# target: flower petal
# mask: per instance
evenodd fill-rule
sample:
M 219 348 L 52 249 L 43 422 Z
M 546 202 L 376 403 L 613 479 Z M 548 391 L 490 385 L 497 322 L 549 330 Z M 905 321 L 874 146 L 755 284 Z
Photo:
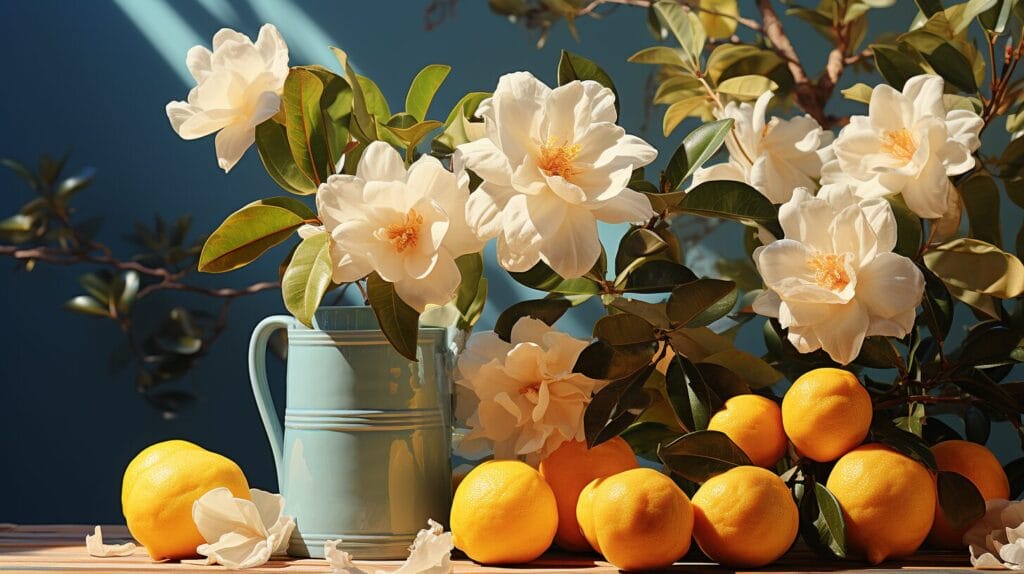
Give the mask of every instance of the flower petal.
M 921 302 L 924 290 L 924 278 L 919 268 L 909 259 L 894 253 L 881 253 L 867 265 L 861 268 L 858 274 L 857 299 L 864 306 L 870 315 L 885 318 L 890 318 L 914 308 Z
M 384 182 L 406 180 L 406 171 L 404 162 L 398 152 L 390 145 L 381 141 L 375 141 L 367 146 L 357 166 L 356 176 L 367 181 L 380 181 Z

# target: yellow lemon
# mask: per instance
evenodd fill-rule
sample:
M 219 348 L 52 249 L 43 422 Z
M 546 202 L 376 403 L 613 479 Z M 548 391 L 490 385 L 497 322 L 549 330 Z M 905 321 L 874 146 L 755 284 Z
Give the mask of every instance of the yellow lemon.
M 790 548 L 797 536 L 799 524 L 799 512 L 786 484 L 771 471 L 756 466 L 739 466 L 731 469 L 706 481 L 695 494 L 693 500 L 695 511 L 694 537 L 701 550 L 711 559 L 726 566 L 742 568 L 755 568 L 774 562 Z
M 782 404 L 782 419 L 785 432 L 801 454 L 816 461 L 827 462 L 834 460 L 861 444 L 869 431 L 873 413 L 870 396 L 854 375 L 848 371 L 832 368 L 820 368 L 811 371 L 798 378 L 784 396 Z
M 576 517 L 587 541 L 610 562 L 622 570 L 647 570 L 667 567 L 687 553 L 689 548 L 693 524 L 693 509 L 687 496 L 670 478 L 651 468 L 635 468 L 604 478 L 598 478 L 587 485 L 579 496 Z
M 581 441 L 567 441 L 540 463 L 539 471 L 554 493 L 558 509 L 558 528 L 553 542 L 562 548 L 571 551 L 590 551 L 591 547 L 581 532 L 576 517 L 576 507 L 580 492 L 593 480 L 638 467 L 637 459 L 628 443 L 619 436 L 590 449 Z
M 227 487 L 235 497 L 250 499 L 247 480 L 238 465 L 225 457 L 184 441 L 169 441 L 146 448 L 130 463 L 125 473 L 122 495 L 123 513 L 132 536 L 145 547 L 154 560 L 177 559 L 195 556 L 197 546 L 205 542 L 192 520 L 192 506 L 195 501 L 214 488 Z
M 747 454 L 753 464 L 762 467 L 772 467 L 786 453 L 787 439 L 783 429 L 781 409 L 775 402 L 765 397 L 753 394 L 744 394 L 732 397 L 725 402 L 724 407 L 713 415 L 708 424 L 708 429 L 723 432 Z
M 840 458 L 831 472 L 826 484 L 841 506 L 846 524 L 848 544 L 853 551 L 863 554 L 871 564 L 877 564 L 889 558 L 905 557 L 914 553 L 922 543 L 932 526 L 936 503 L 935 482 L 930 472 L 922 465 L 906 456 L 880 444 L 868 444 L 855 449 Z
M 558 526 L 558 512 L 554 494 L 537 470 L 522 462 L 510 460 L 501 460 L 483 463 L 466 475 L 456 490 L 451 507 L 450 526 L 455 546 L 464 552 L 473 560 L 485 564 L 514 564 L 530 562 L 540 556 L 551 544 Z
M 982 445 L 962 440 L 949 440 L 934 445 L 931 449 L 935 456 L 938 469 L 959 473 L 972 482 L 986 501 L 992 499 L 1008 499 L 1010 492 L 1008 478 L 1001 464 L 991 451 Z M 928 539 L 933 546 L 950 549 L 965 548 L 962 539 L 967 528 L 955 529 L 946 518 L 939 505 L 936 505 L 934 523 Z
M 184 440 L 174 439 L 153 444 L 139 452 L 129 464 L 123 475 L 121 499 L 123 506 L 125 501 L 127 493 L 131 488 L 139 474 L 159 462 L 169 454 L 184 449 L 202 449 L 198 445 Z

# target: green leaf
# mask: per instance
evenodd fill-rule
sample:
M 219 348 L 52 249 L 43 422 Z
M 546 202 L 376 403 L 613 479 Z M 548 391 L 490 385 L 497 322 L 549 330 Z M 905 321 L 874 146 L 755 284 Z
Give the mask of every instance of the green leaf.
M 660 253 L 668 249 L 669 245 L 655 232 L 646 228 L 640 227 L 631 230 L 624 235 L 616 252 L 615 269 L 617 274 L 622 272 L 625 268 L 638 259 Z
M 628 274 L 623 291 L 635 293 L 652 293 L 669 292 L 678 285 L 698 280 L 696 276 L 691 270 L 684 266 L 670 261 L 660 260 L 652 260 L 641 265 Z
M 744 75 L 727 79 L 720 83 L 716 88 L 719 93 L 730 95 L 742 100 L 754 100 L 767 91 L 774 91 L 778 89 L 778 85 L 773 81 L 766 77 L 758 75 Z
M 571 301 L 564 299 L 539 299 L 519 302 L 509 307 L 498 317 L 493 330 L 502 340 L 510 341 L 512 331 L 515 325 L 521 318 L 526 317 L 541 320 L 549 326 L 553 324 L 572 306 Z
M 674 326 L 703 326 L 701 325 L 689 325 L 690 321 L 707 309 L 735 292 L 736 287 L 734 282 L 715 279 L 704 278 L 677 286 L 673 289 L 667 304 L 667 313 Z
M 21 214 L 16 214 L 0 221 L 0 232 L 13 233 L 22 233 L 32 231 L 35 225 L 36 219 L 32 216 Z
M 484 122 L 473 122 L 469 121 L 474 115 L 479 104 L 492 94 L 484 92 L 471 92 L 463 97 L 453 108 L 446 119 L 443 132 L 433 140 L 432 148 L 435 152 L 445 155 L 453 153 L 457 146 L 484 136 Z
M 863 83 L 858 83 L 841 91 L 842 95 L 847 99 L 867 104 L 869 103 L 873 92 L 873 88 Z
M 937 476 L 938 501 L 944 515 L 954 529 L 959 530 L 964 529 L 985 514 L 985 501 L 978 489 L 969 479 L 958 473 L 950 471 L 939 470 Z
M 946 283 L 955 287 L 1003 299 L 1016 297 L 1024 292 L 1024 266 L 1018 258 L 1001 250 L 996 246 L 972 238 L 959 238 L 931 248 L 923 257 L 927 267 Z
M 699 95 L 686 98 L 674 103 L 667 109 L 663 118 L 663 136 L 668 137 L 675 128 L 684 120 L 688 117 L 694 115 L 701 115 L 694 113 L 708 106 L 707 96 Z
M 689 69 L 694 71 L 700 69 L 701 56 L 706 40 L 706 34 L 698 16 L 691 11 L 684 9 L 682 5 L 672 2 L 659 2 L 654 5 L 654 9 L 668 30 L 670 30 L 684 51 L 691 66 Z
M 638 457 L 653 461 L 658 461 L 657 452 L 661 446 L 680 437 L 679 431 L 659 422 L 645 421 L 634 424 L 626 429 L 621 435 L 631 447 Z
M 397 352 L 411 361 L 418 361 L 417 354 L 419 325 L 418 325 L 419 313 L 403 301 L 397 294 L 392 283 L 384 281 L 375 271 L 367 277 L 367 296 L 382 330 L 385 336 Z
M 873 336 L 865 339 L 860 352 L 854 362 L 867 367 L 884 369 L 887 368 L 895 368 L 899 366 L 904 366 L 904 361 L 890 339 L 883 336 Z
M 897 45 L 871 44 L 874 57 L 875 65 L 888 84 L 897 90 L 902 90 L 907 79 L 925 72 L 920 63 L 920 55 L 907 44 L 901 43 Z
M 603 316 L 595 323 L 593 334 L 595 338 L 614 346 L 654 342 L 658 337 L 654 328 L 649 322 L 635 315 L 624 313 Z
M 680 68 L 689 69 L 690 64 L 687 53 L 681 49 L 664 46 L 654 46 L 638 51 L 628 58 L 628 62 L 643 64 L 675 66 Z
M 486 302 L 487 290 L 487 279 L 483 277 L 484 265 L 481 253 L 470 253 L 455 259 L 461 275 L 461 283 L 455 299 L 455 305 L 462 316 L 458 328 L 467 331 L 479 320 Z
M 942 0 L 914 0 L 920 10 L 926 17 L 930 17 L 936 13 L 944 11 L 943 10 Z
M 674 191 L 679 188 L 681 184 L 718 151 L 732 128 L 734 120 L 730 118 L 703 124 L 685 136 L 682 142 L 673 155 L 666 169 L 664 177 L 667 184 L 665 188 L 670 191 Z
M 813 495 L 805 489 L 799 505 L 801 530 L 804 538 L 814 547 L 825 549 L 829 553 L 838 558 L 845 558 L 847 551 L 845 522 L 840 504 L 833 494 L 823 485 L 813 480 Z
M 952 325 L 954 309 L 950 294 L 944 283 L 933 273 L 926 269 L 922 269 L 925 279 L 925 291 L 922 303 L 922 317 L 933 337 L 940 341 L 945 340 Z
M 286 307 L 298 320 L 308 327 L 312 327 L 313 316 L 319 306 L 324 295 L 331 283 L 332 265 L 329 249 L 330 245 L 330 235 L 326 232 L 313 235 L 303 240 L 296 249 L 284 273 L 281 283 L 282 296 Z
M 922 238 L 922 230 L 921 219 L 912 211 L 908 207 L 902 195 L 890 195 L 886 197 L 890 204 L 897 224 L 897 243 L 893 252 L 915 260 L 920 249 Z
M 930 64 L 937 74 L 944 78 L 948 83 L 968 93 L 975 93 L 978 89 L 970 63 L 964 55 L 951 44 L 947 42 L 943 42 L 935 47 L 930 53 L 923 51 L 922 56 Z
M 26 166 L 22 163 L 10 158 L 0 158 L 0 164 L 15 172 L 19 176 L 27 182 L 33 190 L 37 190 L 41 188 L 41 183 L 35 174 Z
M 732 468 L 752 464 L 746 454 L 730 439 L 723 432 L 703 430 L 689 433 L 659 449 L 659 457 L 671 472 L 693 482 L 701 484 L 711 478 Z
M 702 373 L 692 361 L 681 353 L 685 352 L 676 346 L 676 339 L 672 338 L 673 348 L 676 353 L 669 363 L 666 372 L 666 392 L 673 410 L 680 422 L 689 430 L 699 430 L 706 429 L 712 414 L 723 405 L 724 401 L 715 389 L 708 384 Z
M 204 245 L 199 259 L 198 268 L 200 272 L 217 273 L 231 271 L 252 262 L 270 248 L 284 241 L 308 219 L 312 219 L 316 216 L 305 204 L 292 198 L 278 197 L 253 202 L 232 214 L 209 236 Z
M 611 90 L 615 98 L 614 105 L 617 116 L 619 112 L 619 96 L 612 79 L 602 68 L 592 61 L 577 54 L 562 49 L 557 72 L 559 86 L 578 80 L 582 81 L 587 80 L 594 81 Z
M 287 128 L 273 119 L 268 119 L 256 127 L 255 137 L 259 155 L 267 172 L 276 183 L 288 192 L 300 195 L 309 195 L 316 192 L 317 186 L 299 167 L 293 158 L 287 133 Z
M 406 95 L 405 110 L 419 121 L 422 122 L 425 118 L 435 94 L 450 72 L 452 67 L 445 65 L 433 64 L 425 67 L 414 78 Z
M 650 397 L 643 389 L 644 384 L 654 371 L 654 365 L 649 365 L 630 376 L 616 380 L 605 386 L 593 396 L 584 413 L 583 420 L 585 436 L 588 448 L 592 448 L 616 436 L 631 426 L 650 404 Z
M 914 434 L 898 428 L 888 421 L 879 421 L 875 420 L 871 427 L 869 438 L 885 445 L 921 463 L 930 470 L 937 471 L 937 466 L 934 455 L 924 441 Z
M 442 122 L 434 120 L 425 120 L 409 126 L 393 126 L 391 120 L 384 127 L 393 134 L 408 148 L 415 148 L 418 143 L 431 132 L 440 127 L 443 126 Z
M 111 316 L 110 308 L 106 305 L 87 295 L 81 295 L 68 300 L 64 305 L 65 308 L 80 313 L 93 316 L 108 318 Z
M 979 171 L 959 185 L 959 191 L 967 212 L 970 228 L 970 236 L 1001 248 L 1002 242 L 1002 232 L 1000 212 L 1000 192 L 994 178 L 985 171 Z
M 342 63 L 348 80 L 353 92 L 352 115 L 350 122 L 350 129 L 353 136 L 363 143 L 367 144 L 378 139 L 376 120 L 370 110 L 372 95 L 369 99 L 365 91 L 367 84 L 352 69 L 343 51 L 335 48 L 331 48 Z M 382 117 L 391 117 L 389 113 Z
M 1006 24 L 1009 22 L 1013 9 L 1019 0 L 998 0 L 992 7 L 978 16 L 979 21 L 985 29 L 1000 35 L 1005 31 Z
M 711 354 L 701 360 L 699 364 L 715 364 L 728 369 L 737 375 L 745 384 L 754 389 L 767 387 L 776 383 L 783 375 L 762 359 L 745 351 L 734 348 L 728 348 Z
M 326 180 L 328 176 L 335 172 L 327 132 L 321 113 L 320 99 L 325 89 L 320 77 L 305 68 L 295 67 L 290 70 L 280 100 L 285 119 L 285 127 L 290 150 L 295 163 L 304 175 L 317 185 Z
M 136 299 L 140 287 L 141 281 L 139 274 L 133 270 L 129 270 L 118 276 L 112 286 L 112 294 L 116 298 L 115 303 L 117 310 L 120 314 L 125 314 L 129 312 Z
M 88 166 L 76 175 L 65 179 L 60 182 L 55 191 L 56 196 L 63 199 L 69 198 L 90 185 L 95 175 L 96 170 Z
M 613 380 L 631 376 L 650 364 L 658 348 L 656 342 L 618 345 L 611 345 L 603 341 L 598 340 L 590 344 L 580 353 L 574 366 L 573 371 L 595 379 Z
M 773 229 L 778 229 L 777 208 L 765 197 L 752 187 L 744 183 L 735 181 L 707 181 L 691 189 L 678 205 L 678 210 L 689 213 L 706 217 L 714 217 L 744 222 L 755 222 Z
M 549 266 L 542 262 L 538 262 L 535 266 L 524 272 L 510 272 L 509 275 L 516 281 L 525 286 L 551 293 L 578 295 L 583 294 L 596 294 L 600 292 L 600 286 L 591 279 L 583 278 L 565 279 L 552 270 Z
M 729 78 L 743 75 L 752 74 L 764 76 L 772 76 L 776 70 L 783 68 L 784 60 L 771 50 L 747 44 L 738 44 L 724 43 L 715 47 L 709 55 L 706 65 L 706 76 L 717 84 Z
M 608 306 L 624 312 L 638 316 L 654 326 L 664 329 L 669 329 L 669 321 L 665 313 L 665 304 L 654 304 L 643 301 L 628 299 L 619 297 L 613 300 Z

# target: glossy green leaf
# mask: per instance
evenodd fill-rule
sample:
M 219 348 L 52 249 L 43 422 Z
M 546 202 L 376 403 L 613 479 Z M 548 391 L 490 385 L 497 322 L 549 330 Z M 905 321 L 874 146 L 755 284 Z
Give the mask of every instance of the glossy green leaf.
M 869 437 L 873 440 L 881 443 L 921 463 L 932 471 L 938 470 L 934 455 L 927 444 L 919 437 L 914 434 L 898 428 L 888 421 L 880 421 L 876 420 L 871 426 Z
M 525 286 L 551 293 L 578 295 L 579 294 L 596 294 L 600 292 L 599 285 L 591 279 L 583 278 L 565 279 L 553 271 L 549 266 L 542 262 L 538 262 L 534 267 L 524 272 L 510 272 L 509 275 L 516 281 Z
M 305 176 L 318 185 L 334 172 L 334 164 L 329 144 L 329 138 L 320 103 L 324 90 L 324 84 L 318 75 L 307 69 L 300 67 L 290 69 L 281 98 L 281 105 L 285 119 L 285 127 L 289 146 L 294 162 Z
M 369 275 L 367 279 L 367 297 L 383 333 L 396 351 L 411 361 L 418 361 L 417 355 L 419 324 L 419 313 L 403 301 L 396 292 L 393 284 L 385 281 L 375 272 Z
M 461 277 L 461 283 L 455 299 L 455 305 L 462 316 L 458 327 L 462 330 L 468 331 L 479 320 L 486 302 L 488 284 L 487 279 L 483 277 L 484 265 L 481 253 L 472 253 L 458 257 L 456 261 Z
M 640 293 L 654 293 L 669 292 L 678 285 L 694 281 L 698 278 L 691 270 L 680 264 L 669 261 L 659 260 L 653 260 L 645 263 L 636 268 L 627 276 L 624 288 L 625 292 Z
M 64 305 L 65 308 L 83 314 L 99 317 L 109 318 L 111 314 L 109 307 L 92 297 L 87 295 L 81 295 L 68 300 Z
M 872 368 L 895 368 L 899 366 L 903 366 L 904 361 L 890 339 L 883 336 L 873 336 L 865 339 L 860 352 L 854 362 L 860 365 Z
M 315 218 L 315 214 L 302 202 L 288 197 L 277 197 L 253 202 L 232 214 L 209 236 L 204 245 L 199 259 L 198 268 L 201 272 L 216 273 L 227 272 L 248 264 L 272 247 L 284 241 L 307 220 Z
M 658 348 L 656 342 L 616 345 L 611 345 L 603 341 L 598 340 L 587 346 L 578 357 L 573 370 L 594 379 L 613 380 L 631 376 L 650 364 Z
M 409 126 L 393 126 L 390 120 L 385 127 L 407 147 L 415 148 L 418 143 L 425 137 L 438 128 L 443 126 L 442 122 L 434 120 L 429 120 L 425 121 L 421 121 Z
M 298 245 L 284 274 L 281 283 L 282 296 L 286 307 L 298 320 L 308 327 L 312 327 L 313 316 L 331 283 L 332 267 L 329 250 L 331 236 L 327 233 L 318 233 L 305 239 Z
M 674 191 L 700 167 L 718 151 L 732 128 L 734 120 L 729 118 L 703 124 L 688 134 L 674 153 L 666 169 L 664 177 L 666 182 L 665 188 L 669 191 Z
M 629 299 L 620 297 L 613 300 L 608 306 L 624 312 L 638 316 L 654 326 L 664 329 L 669 329 L 669 322 L 665 310 L 665 304 L 654 304 L 643 301 Z
M 897 241 L 894 252 L 912 259 L 916 258 L 922 242 L 922 226 L 920 217 L 908 208 L 902 195 L 891 195 L 886 197 L 890 204 L 897 224 Z
M 405 111 L 421 122 L 425 119 L 431 103 L 437 91 L 452 69 L 447 65 L 433 64 L 425 67 L 414 77 L 406 96 Z
M 680 429 L 670 427 L 662 423 L 651 421 L 637 422 L 629 427 L 620 435 L 631 447 L 638 457 L 653 461 L 658 461 L 657 451 L 662 446 L 680 437 Z
M 484 123 L 471 121 L 480 103 L 492 94 L 485 92 L 472 92 L 463 96 L 453 108 L 446 119 L 443 132 L 433 140 L 432 147 L 434 151 L 445 155 L 453 153 L 457 146 L 484 136 Z
M 318 185 L 300 169 L 293 158 L 285 125 L 277 123 L 274 119 L 268 119 L 256 127 L 256 142 L 259 155 L 267 172 L 276 183 L 288 192 L 300 195 L 309 195 L 315 193 Z
M 572 305 L 568 299 L 539 299 L 519 302 L 509 307 L 498 317 L 493 330 L 500 338 L 506 341 L 510 341 L 513 328 L 520 319 L 526 317 L 540 320 L 549 325 L 554 324 Z
M 985 171 L 979 171 L 959 185 L 960 192 L 970 225 L 970 236 L 998 247 L 1002 247 L 1002 232 L 1000 212 L 1000 204 L 1001 194 L 994 178 Z
M 704 278 L 677 286 L 673 289 L 667 305 L 668 316 L 674 325 L 681 326 L 686 325 L 701 313 L 719 301 L 735 292 L 736 286 L 732 281 Z
M 697 95 L 673 103 L 665 112 L 663 119 L 663 135 L 667 138 L 679 124 L 688 117 L 701 114 L 699 112 L 708 106 L 708 101 L 706 96 Z
M 846 528 L 845 522 L 840 504 L 833 494 L 822 484 L 814 480 L 813 485 L 813 495 L 805 488 L 800 500 L 799 510 L 800 514 L 800 527 L 804 538 L 813 547 L 823 549 L 833 556 L 839 558 L 845 558 L 847 553 Z
M 777 382 L 783 375 L 761 358 L 740 349 L 731 347 L 713 353 L 700 360 L 700 364 L 715 364 L 728 369 L 737 375 L 742 381 L 753 389 L 768 387 Z
M 938 503 L 945 517 L 953 528 L 957 530 L 964 529 L 985 514 L 985 501 L 975 485 L 967 478 L 955 472 L 939 470 L 937 476 Z
M 766 77 L 758 75 L 745 75 L 729 78 L 721 82 L 715 89 L 720 93 L 729 95 L 741 100 L 754 100 L 767 91 L 774 91 L 778 89 L 778 85 L 773 81 Z
M 646 228 L 634 228 L 624 235 L 616 252 L 615 265 L 615 270 L 617 274 L 622 272 L 625 268 L 638 259 L 660 253 L 668 249 L 669 245 L 655 232 Z
M 654 342 L 658 337 L 654 328 L 649 322 L 637 316 L 626 313 L 620 313 L 602 317 L 595 323 L 593 334 L 595 338 L 614 346 Z
M 707 480 L 732 468 L 752 464 L 746 454 L 731 440 L 723 432 L 702 430 L 689 433 L 659 449 L 659 456 L 668 470 L 675 474 L 700 485 Z
M 841 90 L 842 95 L 847 99 L 865 104 L 869 103 L 873 92 L 873 88 L 863 83 L 858 83 L 848 88 Z
M 654 5 L 654 9 L 667 29 L 674 35 L 677 41 L 686 54 L 686 58 L 688 62 L 688 69 L 697 71 L 700 67 L 701 56 L 706 42 L 706 35 L 699 17 L 693 12 L 674 2 L 659 2 Z
M 920 56 L 909 46 L 903 43 L 896 45 L 874 44 L 870 46 L 874 54 L 874 58 L 877 69 L 885 79 L 887 83 L 897 90 L 901 90 L 908 79 L 925 72 L 920 63 Z
M 630 376 L 613 381 L 605 386 L 593 396 L 584 413 L 583 420 L 585 438 L 589 449 L 599 445 L 624 431 L 637 420 L 650 403 L 650 395 L 644 391 L 643 386 L 654 370 L 654 365 L 648 365 Z
M 576 80 L 582 81 L 587 80 L 594 81 L 610 89 L 615 97 L 614 105 L 617 116 L 619 112 L 619 96 L 612 79 L 602 68 L 592 61 L 577 54 L 562 50 L 557 71 L 558 82 L 560 86 Z
M 700 184 L 689 191 L 678 205 L 680 211 L 706 217 L 714 217 L 739 221 L 750 221 L 777 228 L 777 210 L 769 200 L 752 187 L 744 183 L 735 181 L 709 181 Z
M 921 53 L 925 60 L 930 64 L 937 74 L 944 78 L 948 83 L 968 93 L 976 93 L 978 88 L 970 63 L 964 55 L 951 44 L 946 41 L 937 46 L 929 53 Z
M 994 245 L 970 238 L 960 238 L 932 247 L 924 256 L 924 260 L 929 269 L 951 286 L 1000 298 L 1012 298 L 1024 293 L 1024 266 L 1018 258 L 1001 250 Z

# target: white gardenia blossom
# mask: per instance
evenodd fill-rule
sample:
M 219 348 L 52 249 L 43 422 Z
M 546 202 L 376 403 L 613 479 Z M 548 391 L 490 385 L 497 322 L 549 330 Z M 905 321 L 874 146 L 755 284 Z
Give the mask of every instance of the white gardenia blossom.
M 428 304 L 445 305 L 455 294 L 461 281 L 461 274 L 455 262 L 455 257 L 479 251 L 483 244 L 466 224 L 464 207 L 469 196 L 468 174 L 456 175 L 444 168 L 436 158 L 424 155 L 406 169 L 399 153 L 386 142 L 373 142 L 365 150 L 358 164 L 355 175 L 333 175 L 317 189 L 317 205 L 320 219 L 331 236 L 330 249 L 334 282 L 341 283 L 356 281 L 375 271 L 386 281 L 393 283 L 400 298 L 418 311 L 423 311 Z M 304 230 L 304 235 L 316 230 Z
M 197 553 L 207 558 L 202 562 L 208 565 L 220 564 L 231 569 L 255 568 L 267 562 L 272 556 L 285 553 L 289 544 L 290 536 L 295 527 L 295 519 L 283 514 L 285 502 L 283 496 L 256 489 L 250 489 L 250 500 L 234 497 L 229 488 L 219 487 L 206 493 L 193 503 L 192 516 L 196 527 L 207 543 L 197 546 Z
M 484 119 L 486 136 L 458 147 L 458 160 L 484 180 L 467 204 L 467 219 L 482 240 L 498 236 L 498 260 L 508 271 L 525 272 L 541 260 L 566 279 L 580 277 L 593 267 L 601 253 L 596 222 L 642 222 L 655 215 L 645 195 L 626 188 L 633 170 L 653 162 L 658 151 L 615 124 L 614 92 L 593 81 L 573 81 L 553 90 L 525 71 L 502 76 L 492 97 L 481 102 L 477 113 Z
M 947 110 L 943 101 L 944 80 L 936 75 L 919 75 L 908 80 L 901 92 L 887 85 L 879 85 L 874 88 L 870 99 L 868 116 L 853 116 L 847 126 L 842 129 L 832 147 L 835 159 L 823 166 L 821 184 L 848 183 L 860 197 L 869 198 L 901 193 L 909 208 L 922 218 L 939 218 L 946 212 L 951 185 L 948 177 L 965 173 L 975 166 L 973 154 L 980 146 L 979 136 L 984 121 L 973 111 L 959 109 Z
M 469 338 L 465 349 L 459 358 L 457 384 L 470 390 L 478 402 L 475 411 L 468 419 L 470 431 L 463 439 L 459 448 L 466 455 L 478 454 L 490 447 L 498 460 L 524 456 L 531 461 L 539 461 L 552 452 L 566 440 L 584 440 L 583 413 L 593 394 L 607 383 L 572 372 L 576 361 L 588 342 L 558 331 L 537 319 L 523 317 L 516 322 L 511 332 L 510 342 L 506 342 L 493 332 L 476 333 Z
M 733 130 L 724 142 L 730 154 L 728 162 L 698 169 L 693 175 L 691 188 L 706 181 L 725 180 L 739 181 L 749 184 L 774 203 L 784 203 L 792 197 L 793 190 L 799 187 L 816 189 L 823 163 L 829 158 L 828 145 L 833 141 L 833 133 L 824 129 L 809 115 L 799 116 L 789 119 L 774 117 L 766 121 L 766 108 L 773 95 L 771 91 L 765 91 L 754 104 L 729 102 L 723 110 L 716 110 L 715 115 L 720 119 L 734 119 Z
M 921 272 L 909 258 L 893 253 L 897 238 L 896 222 L 890 204 L 884 199 L 859 200 L 848 186 L 824 186 L 816 198 L 805 188 L 798 188 L 790 201 L 780 206 L 779 219 L 786 237 L 757 248 L 752 256 L 767 289 L 753 303 L 754 312 L 778 319 L 782 327 L 787 328 L 789 341 L 803 354 L 823 348 L 835 362 L 846 365 L 858 356 L 865 337 L 877 335 L 902 337 L 912 329 L 918 305 L 923 295 L 924 279 Z
M 190 48 L 186 58 L 186 64 L 197 84 L 189 93 L 186 101 L 173 101 L 167 104 L 166 112 L 173 128 L 182 139 L 191 140 L 217 132 L 215 143 L 219 167 L 228 173 L 254 141 L 256 126 L 277 113 L 280 108 L 280 97 L 288 72 L 288 48 L 277 29 L 272 24 L 264 24 L 255 43 L 241 33 L 225 28 L 217 32 L 213 38 L 213 52 L 201 45 Z
M 1003 499 L 986 500 L 986 513 L 968 529 L 963 538 L 963 543 L 968 545 L 972 565 L 977 569 L 996 570 L 1024 570 L 1024 501 L 1010 501 Z

